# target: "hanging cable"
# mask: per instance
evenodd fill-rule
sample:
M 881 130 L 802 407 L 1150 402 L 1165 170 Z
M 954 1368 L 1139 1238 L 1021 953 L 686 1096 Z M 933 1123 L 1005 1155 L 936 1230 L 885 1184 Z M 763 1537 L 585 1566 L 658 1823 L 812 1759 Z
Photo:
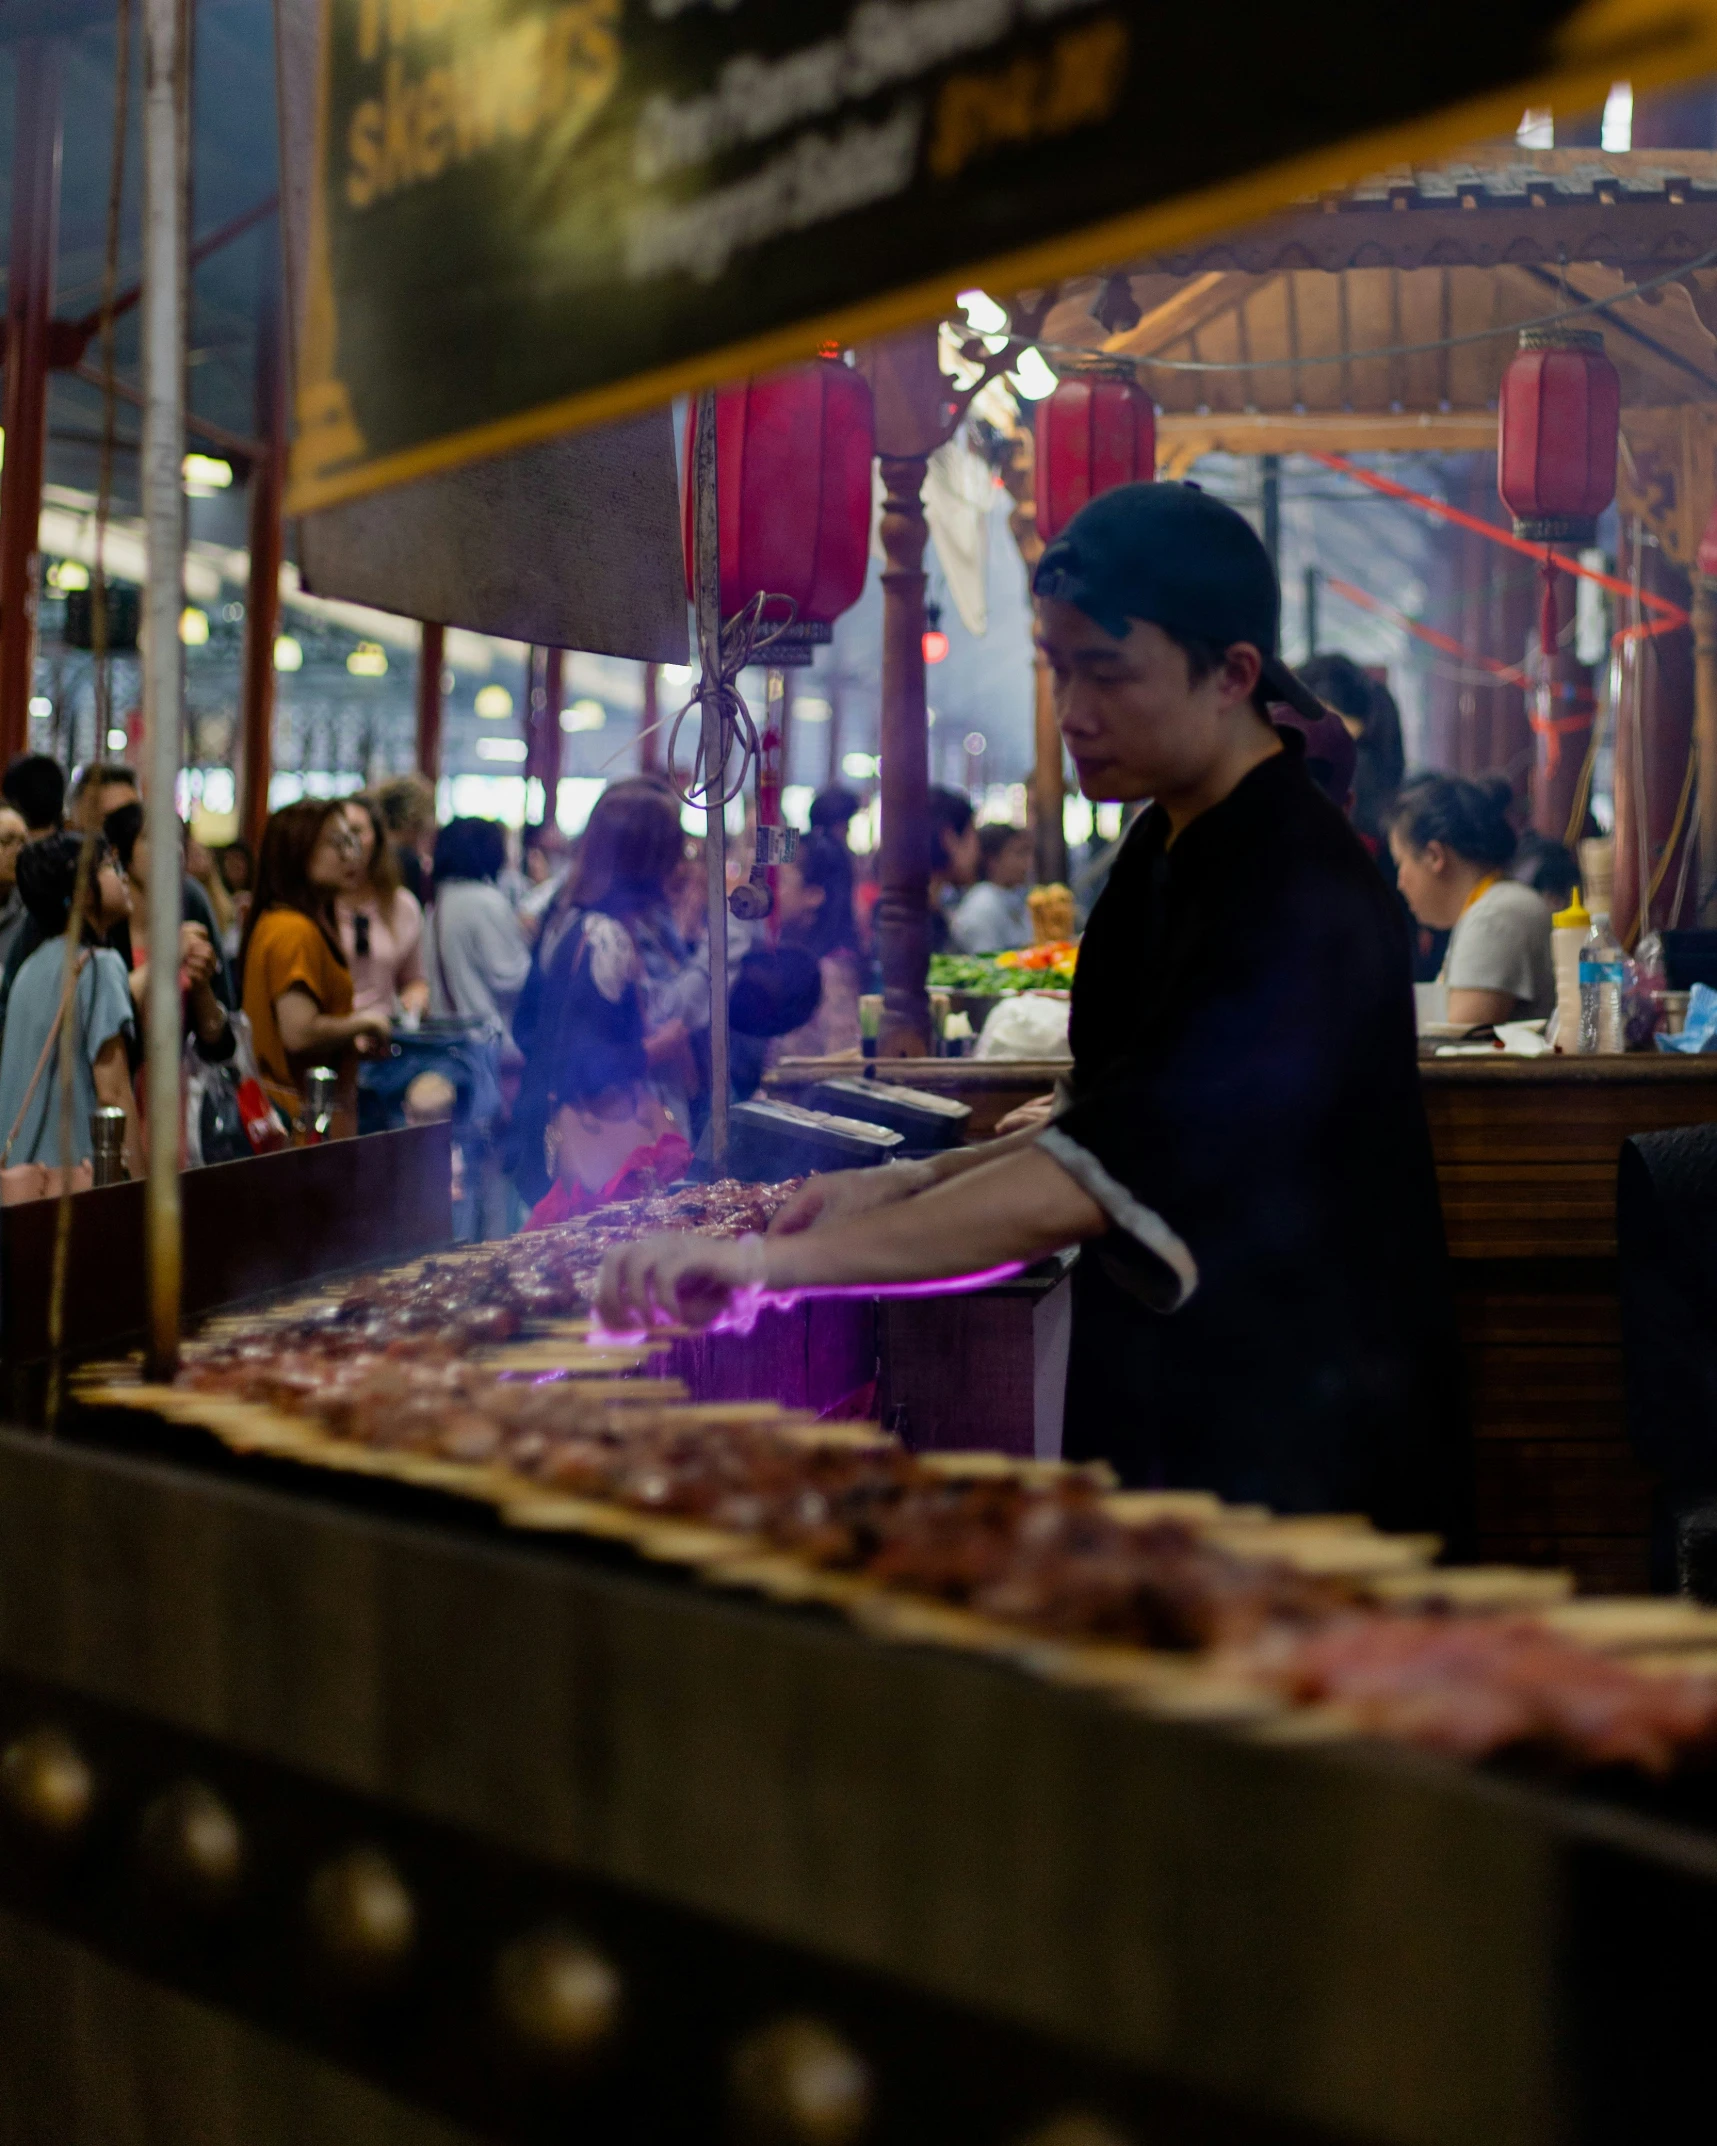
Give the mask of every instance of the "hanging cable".
M 672 719 L 664 758 L 669 783 L 683 804 L 708 812 L 721 811 L 744 792 L 748 770 L 759 752 L 759 733 L 737 683 L 739 674 L 785 634 L 796 620 L 797 604 L 790 598 L 759 594 L 720 627 L 719 657 Z M 682 726 L 695 709 L 700 713 L 705 733 L 718 739 L 717 751 L 703 755 L 701 775 L 682 781 L 677 771 L 677 746 Z M 736 744 L 739 749 L 738 771 L 730 785 L 727 774 Z M 776 623 L 768 623 L 769 614 L 779 607 L 787 614 Z

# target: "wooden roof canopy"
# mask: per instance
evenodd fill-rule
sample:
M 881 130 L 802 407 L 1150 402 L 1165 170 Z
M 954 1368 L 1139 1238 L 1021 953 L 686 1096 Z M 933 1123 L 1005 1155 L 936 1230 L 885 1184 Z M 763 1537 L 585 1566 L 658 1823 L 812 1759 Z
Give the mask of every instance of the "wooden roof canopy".
M 1597 298 L 1611 302 L 1573 324 L 1598 330 L 1621 376 L 1624 408 L 1623 506 L 1646 514 L 1678 561 L 1688 563 L 1717 485 L 1717 152 L 1525 151 L 1512 145 L 1433 166 L 1398 168 L 1216 241 L 1119 266 L 1143 318 L 1122 333 L 1109 333 L 1092 313 L 1110 278 L 1092 276 L 1062 286 L 1042 321 L 1040 340 L 1051 359 L 1078 350 L 1213 366 L 1209 371 L 1146 363 L 1139 372 L 1159 405 L 1159 469 L 1177 477 L 1204 453 L 1476 451 L 1495 446 L 1497 384 L 1516 347 L 1514 329 Z

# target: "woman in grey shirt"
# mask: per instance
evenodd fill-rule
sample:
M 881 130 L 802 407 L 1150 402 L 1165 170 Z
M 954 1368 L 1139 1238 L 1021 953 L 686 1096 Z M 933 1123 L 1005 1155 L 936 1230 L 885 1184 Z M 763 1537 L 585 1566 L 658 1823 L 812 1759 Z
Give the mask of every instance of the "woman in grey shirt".
M 1507 815 L 1514 793 L 1505 779 L 1423 776 L 1409 783 L 1396 802 L 1388 835 L 1403 895 L 1419 922 L 1451 933 L 1441 980 L 1448 989 L 1448 1020 L 1464 1026 L 1549 1016 L 1555 999 L 1551 949 L 1551 911 L 1537 892 L 1505 876 L 1518 842 Z

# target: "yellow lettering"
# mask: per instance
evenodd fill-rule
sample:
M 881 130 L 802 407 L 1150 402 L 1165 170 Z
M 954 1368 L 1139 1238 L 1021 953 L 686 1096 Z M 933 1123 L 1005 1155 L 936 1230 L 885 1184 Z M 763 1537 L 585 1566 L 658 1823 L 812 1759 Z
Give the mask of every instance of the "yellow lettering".
M 405 46 L 409 38 L 411 9 L 410 0 L 389 0 L 389 24 L 391 45 L 397 50 Z
M 346 197 L 351 207 L 360 210 L 369 206 L 376 196 L 382 160 L 382 107 L 373 99 L 361 103 L 353 113 L 348 136 L 348 151 L 351 165 L 346 182 Z
M 416 87 L 405 80 L 403 60 L 396 53 L 387 62 L 385 92 L 383 158 L 380 190 L 387 193 L 411 183 L 415 175 L 415 115 L 418 99 Z
M 1029 138 L 1033 129 L 1033 115 L 1042 74 L 1040 63 L 1021 57 L 1002 72 L 988 76 L 956 76 L 945 82 L 937 103 L 934 132 L 928 156 L 929 170 L 937 178 L 953 177 L 976 156 L 1004 142 Z
M 416 175 L 423 179 L 435 178 L 445 168 L 452 148 L 453 78 L 449 67 L 432 69 L 424 78 L 418 92 L 416 162 Z
M 373 62 L 379 54 L 381 36 L 382 0 L 361 0 L 359 12 L 358 55 L 360 61 L 366 63 Z
M 497 132 L 501 69 L 494 46 L 475 45 L 464 50 L 454 77 L 454 127 L 457 156 L 463 160 L 493 145 Z
M 1129 46 L 1127 26 L 1120 21 L 1107 18 L 1065 35 L 1057 42 L 1039 124 L 1042 134 L 1058 134 L 1107 118 L 1119 97 Z
M 516 138 L 522 138 L 533 130 L 539 115 L 539 96 L 541 89 L 543 26 L 540 20 L 527 20 L 519 25 L 505 43 L 503 66 L 505 71 L 504 118 L 507 131 Z
M 458 0 L 413 0 L 414 27 L 419 36 L 437 36 L 444 30 L 450 17 L 456 10 Z

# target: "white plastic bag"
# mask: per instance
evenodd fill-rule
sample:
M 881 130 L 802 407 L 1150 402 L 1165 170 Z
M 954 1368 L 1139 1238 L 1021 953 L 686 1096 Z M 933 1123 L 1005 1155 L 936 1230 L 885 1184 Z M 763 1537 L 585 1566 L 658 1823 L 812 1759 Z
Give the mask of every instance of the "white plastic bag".
M 1068 1036 L 1070 1001 L 1064 994 L 1031 993 L 1001 1000 L 987 1016 L 973 1056 L 979 1060 L 1071 1060 Z

